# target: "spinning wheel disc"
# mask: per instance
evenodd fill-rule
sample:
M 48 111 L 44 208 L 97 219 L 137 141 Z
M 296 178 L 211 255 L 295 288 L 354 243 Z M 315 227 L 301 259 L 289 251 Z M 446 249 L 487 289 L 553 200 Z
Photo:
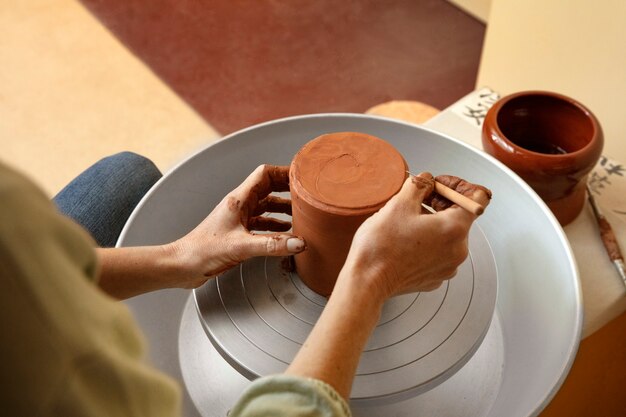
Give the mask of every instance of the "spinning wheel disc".
M 543 202 L 522 180 L 492 158 L 454 139 L 420 126 L 377 117 L 353 114 L 318 114 L 298 116 L 265 123 L 235 133 L 191 156 L 163 177 L 139 204 L 126 225 L 118 242 L 119 246 L 157 245 L 180 238 L 206 217 L 208 208 L 213 207 L 260 163 L 289 164 L 296 152 L 310 139 L 329 132 L 356 131 L 384 138 L 400 151 L 413 170 L 454 174 L 488 186 L 496 196 L 485 213 L 476 223 L 487 237 L 492 251 L 470 241 L 475 286 L 471 304 L 461 324 L 436 352 L 459 346 L 459 353 L 448 355 L 463 359 L 432 380 L 419 386 L 421 373 L 407 374 L 404 386 L 414 387 L 386 398 L 372 387 L 375 397 L 358 399 L 351 403 L 353 414 L 359 417 L 404 416 L 426 415 L 440 417 L 493 417 L 502 416 L 523 417 L 538 415 L 558 390 L 570 369 L 578 349 L 582 326 L 582 301 L 576 263 L 563 230 Z M 214 329 L 205 316 L 209 311 L 203 306 L 199 317 L 197 304 L 203 304 L 203 287 L 195 294 L 176 289 L 152 292 L 125 301 L 137 319 L 151 347 L 150 358 L 153 364 L 183 384 L 183 415 L 191 417 L 224 416 L 250 382 L 240 371 L 250 360 L 227 355 L 231 344 L 221 339 L 223 353 L 219 353 L 207 335 Z M 471 320 L 483 283 L 479 270 L 487 270 L 495 284 L 495 267 L 490 262 L 496 260 L 499 287 L 497 309 L 484 307 L 484 313 L 494 313 L 488 332 L 472 356 L 471 337 L 461 338 L 467 322 L 481 328 L 484 317 Z M 449 115 L 432 125 L 455 122 L 455 115 Z M 221 320 L 231 320 L 223 313 Z M 480 262 L 492 265 L 480 267 Z M 240 332 L 231 324 L 234 333 Z
M 486 240 L 478 228 L 474 226 L 469 238 L 470 254 L 467 260 L 460 266 L 456 277 L 434 292 L 407 294 L 390 299 L 385 305 L 379 322 L 370 338 L 361 358 L 351 394 L 351 402 L 381 404 L 403 400 L 428 390 L 446 380 L 468 361 L 483 340 L 493 316 L 496 300 L 497 276 L 492 253 Z M 327 300 L 305 286 L 296 273 L 284 267 L 288 258 L 252 258 L 194 291 L 202 326 L 216 349 L 231 366 L 248 379 L 284 371 L 301 347 L 323 309 Z

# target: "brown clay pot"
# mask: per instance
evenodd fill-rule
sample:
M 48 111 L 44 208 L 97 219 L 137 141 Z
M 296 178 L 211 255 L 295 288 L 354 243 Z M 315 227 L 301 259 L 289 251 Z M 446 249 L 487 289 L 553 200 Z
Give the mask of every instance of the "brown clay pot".
M 324 296 L 330 295 L 340 271 L 346 259 L 354 234 L 363 221 L 378 210 L 395 194 L 399 191 L 407 175 L 407 165 L 400 153 L 388 142 L 370 135 L 352 132 L 341 132 L 322 135 L 304 145 L 292 161 L 289 174 L 292 205 L 292 221 L 294 234 L 304 237 L 307 244 L 307 250 L 295 256 L 296 271 L 305 284 L 314 291 Z
M 603 146 L 603 135 L 602 130 L 595 116 L 585 106 L 573 99 L 556 93 L 541 91 L 523 91 L 503 97 L 492 106 L 485 117 L 482 134 L 482 142 L 484 150 L 508 166 L 530 185 L 544 201 L 555 215 L 561 225 L 566 225 L 575 219 L 582 210 L 585 199 L 587 176 L 600 158 Z

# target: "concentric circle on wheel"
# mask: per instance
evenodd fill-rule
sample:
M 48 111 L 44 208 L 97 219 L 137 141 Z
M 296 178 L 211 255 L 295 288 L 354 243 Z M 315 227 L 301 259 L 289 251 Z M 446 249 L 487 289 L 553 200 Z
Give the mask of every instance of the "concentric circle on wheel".
M 480 344 L 489 326 L 495 308 L 497 288 L 497 275 L 492 253 L 487 242 L 476 224 L 469 236 L 470 256 L 458 269 L 457 276 L 435 291 L 409 294 L 392 298 L 385 305 L 379 322 L 365 348 L 358 367 L 351 396 L 352 401 L 384 403 L 412 397 L 441 383 L 466 363 Z M 296 273 L 284 267 L 284 258 L 260 257 L 251 259 L 195 290 L 195 298 L 202 325 L 214 346 L 227 362 L 248 379 L 284 371 L 306 339 L 322 311 L 327 300 L 305 286 Z

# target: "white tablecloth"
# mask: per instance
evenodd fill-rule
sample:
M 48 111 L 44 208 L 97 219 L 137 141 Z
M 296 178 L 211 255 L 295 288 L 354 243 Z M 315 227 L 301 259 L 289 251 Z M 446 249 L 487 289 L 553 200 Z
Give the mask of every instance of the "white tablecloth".
M 605 251 L 591 207 L 587 204 L 578 218 L 564 228 L 578 264 L 583 295 L 584 313 L 583 338 L 590 335 L 626 310 L 626 288 Z M 488 109 L 500 96 L 488 88 L 482 88 L 471 93 L 426 122 L 424 126 L 461 140 L 477 148 L 482 150 L 481 137 L 482 122 Z M 621 248 L 626 249 L 626 166 L 603 155 L 590 175 L 589 184 L 604 215 L 613 228 Z

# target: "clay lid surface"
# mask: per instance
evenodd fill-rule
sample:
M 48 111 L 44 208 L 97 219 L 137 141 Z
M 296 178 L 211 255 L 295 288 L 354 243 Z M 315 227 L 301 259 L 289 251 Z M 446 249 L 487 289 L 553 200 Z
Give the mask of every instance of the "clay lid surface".
M 291 183 L 301 198 L 305 199 L 308 203 L 320 209 L 331 212 L 350 212 L 378 208 L 399 191 L 406 177 L 406 164 L 402 156 L 392 145 L 381 139 L 367 134 L 351 132 L 340 132 L 320 136 L 306 144 L 294 158 L 291 168 Z

